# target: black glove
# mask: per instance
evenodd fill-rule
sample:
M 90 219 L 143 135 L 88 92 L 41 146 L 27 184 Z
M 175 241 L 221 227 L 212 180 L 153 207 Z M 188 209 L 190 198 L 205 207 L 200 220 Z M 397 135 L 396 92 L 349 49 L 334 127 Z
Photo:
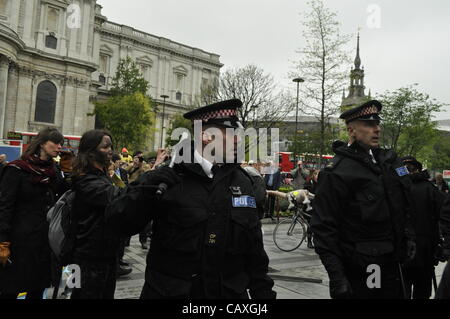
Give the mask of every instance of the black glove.
M 330 290 L 330 295 L 332 299 L 347 299 L 351 298 L 353 293 L 351 287 L 350 283 L 348 281 L 345 277 L 342 277 L 342 278 L 330 280 L 329 286 Z
M 449 260 L 450 256 L 450 249 L 446 248 L 445 247 L 442 251 L 441 259 L 440 260 L 441 262 L 445 262 Z
M 406 245 L 406 262 L 413 260 L 416 254 L 416 243 L 412 240 L 407 240 Z
M 440 263 L 438 262 L 446 262 L 450 257 L 450 249 L 444 249 L 441 242 L 437 246 L 434 256 L 434 266 L 436 266 Z
M 158 186 L 163 183 L 169 187 L 174 185 L 180 182 L 181 178 L 177 174 L 174 169 L 167 166 L 165 166 L 158 169 L 147 172 L 140 177 L 143 177 L 138 179 L 142 185 L 147 185 Z

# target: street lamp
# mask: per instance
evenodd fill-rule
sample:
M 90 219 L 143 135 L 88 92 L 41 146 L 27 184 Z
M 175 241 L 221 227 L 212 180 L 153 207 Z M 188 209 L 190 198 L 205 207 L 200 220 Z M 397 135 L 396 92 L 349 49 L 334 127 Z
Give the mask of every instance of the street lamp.
M 161 140 L 160 144 L 161 144 L 160 148 L 163 148 L 163 140 L 164 126 L 165 110 L 165 100 L 170 96 L 166 95 L 162 95 L 159 97 L 163 98 L 163 106 L 162 121 Z
M 297 140 L 298 122 L 298 115 L 299 97 L 299 84 L 305 81 L 304 80 L 304 79 L 299 77 L 298 78 L 294 78 L 293 81 L 297 83 L 297 90 L 296 109 L 296 120 L 295 135 L 294 142 L 295 148 L 294 146 L 295 158 L 295 165 L 297 165 Z

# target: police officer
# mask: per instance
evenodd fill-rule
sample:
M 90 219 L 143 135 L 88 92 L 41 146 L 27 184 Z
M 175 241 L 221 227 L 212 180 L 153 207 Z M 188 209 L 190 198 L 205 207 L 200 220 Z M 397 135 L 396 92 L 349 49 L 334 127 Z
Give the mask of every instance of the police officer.
M 450 257 L 450 197 L 448 194 L 447 196 L 440 214 L 439 224 L 442 237 L 443 237 L 442 250 L 440 254 L 440 261 L 447 261 L 447 264 L 444 270 L 438 289 L 436 293 L 436 299 L 450 299 L 450 264 L 448 261 Z
M 141 299 L 158 298 L 235 298 L 248 298 L 247 289 L 252 298 L 275 298 L 276 294 L 272 289 L 274 283 L 267 274 L 269 260 L 263 246 L 261 226 L 258 216 L 254 191 L 251 179 L 238 163 L 227 163 L 219 165 L 218 158 L 224 159 L 227 154 L 235 157 L 237 139 L 227 138 L 226 128 L 238 128 L 242 126 L 237 117 L 237 108 L 242 107 L 242 102 L 236 99 L 215 103 L 184 114 L 185 118 L 202 122 L 202 134 L 195 146 L 189 160 L 175 165 L 173 169 L 167 166 L 145 173 L 134 183 L 130 185 L 127 193 L 114 202 L 107 214 L 110 222 L 127 235 L 137 234 L 149 220 L 153 220 L 153 234 L 147 260 L 145 283 L 141 295 Z M 213 140 L 207 129 L 217 129 L 223 135 L 224 147 L 215 149 L 215 163 L 208 152 L 203 152 Z M 155 194 L 155 186 L 165 183 L 169 186 L 160 199 Z
M 411 217 L 412 224 L 416 237 L 416 255 L 414 259 L 404 265 L 404 274 L 408 295 L 414 299 L 428 299 L 431 297 L 432 285 L 432 280 L 435 280 L 434 267 L 440 261 L 436 260 L 440 238 L 439 233 L 439 219 L 440 213 L 445 196 L 438 188 L 429 181 L 430 176 L 427 170 L 422 170 L 422 164 L 416 160 L 413 156 L 408 156 L 401 159 L 411 173 L 410 177 L 413 183 L 411 189 L 411 200 L 415 209 Z
M 350 142 L 335 141 L 332 146 L 336 155 L 331 164 L 322 171 L 319 176 L 314 205 L 315 212 L 310 223 L 314 234 L 315 247 L 328 273 L 330 281 L 330 294 L 332 298 L 402 298 L 404 294 L 402 284 L 400 263 L 414 254 L 413 232 L 407 225 L 410 206 L 408 202 L 407 193 L 411 183 L 406 169 L 393 151 L 379 148 L 381 103 L 375 99 L 343 113 L 340 118 L 345 120 Z

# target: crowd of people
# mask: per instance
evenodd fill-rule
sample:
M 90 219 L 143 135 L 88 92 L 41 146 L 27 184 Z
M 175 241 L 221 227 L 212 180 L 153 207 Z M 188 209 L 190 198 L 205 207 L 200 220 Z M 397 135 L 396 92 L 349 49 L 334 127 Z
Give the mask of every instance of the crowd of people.
M 142 249 L 148 249 L 145 281 L 140 298 L 186 299 L 190 298 L 275 299 L 274 281 L 268 275 L 269 258 L 264 248 L 261 219 L 274 216 L 275 198 L 266 192 L 278 190 L 283 180 L 276 162 L 220 164 L 202 154 L 211 141 L 205 133 L 199 143 L 194 143 L 190 161 L 169 166 L 170 156 L 166 150 L 159 150 L 156 158 L 146 161 L 142 152 L 137 151 L 131 156 L 124 147 L 120 154 L 113 152 L 113 137 L 105 130 L 89 130 L 81 138 L 77 154 L 62 151 L 64 138 L 57 129 L 47 128 L 38 133 L 20 159 L 0 166 L 0 299 L 15 299 L 20 292 L 27 292 L 26 299 L 41 299 L 45 289 L 51 285 L 58 287 L 62 265 L 49 246 L 47 212 L 69 188 L 75 194 L 70 217 L 75 229 L 73 246 L 70 251 L 70 263 L 80 266 L 81 285 L 73 289 L 70 299 L 113 299 L 117 278 L 132 272 L 122 257 L 131 237 L 138 234 Z M 324 170 L 308 170 L 300 160 L 292 173 L 292 187 L 315 194 L 308 233 L 308 248 L 315 248 L 330 277 L 330 297 L 335 298 L 430 298 L 432 282 L 438 298 L 450 298 L 450 284 L 448 263 L 438 290 L 433 268 L 450 257 L 450 200 L 445 181 L 438 174 L 434 186 L 428 173 L 414 157 L 398 158 L 393 151 L 379 148 L 380 117 L 381 105 L 378 101 L 370 101 L 342 114 L 350 139 L 347 143 L 338 141 L 332 144 L 336 156 Z M 222 131 L 224 142 L 230 140 L 228 128 L 242 128 L 236 111 L 243 103 L 235 99 L 212 104 L 184 114 L 186 119 L 203 121 L 203 130 L 213 127 Z M 367 268 L 374 265 L 381 267 L 381 286 L 369 288 Z M 224 150 L 217 149 L 215 155 L 227 159 L 229 147 L 225 142 Z M 234 136 L 235 150 L 239 140 Z

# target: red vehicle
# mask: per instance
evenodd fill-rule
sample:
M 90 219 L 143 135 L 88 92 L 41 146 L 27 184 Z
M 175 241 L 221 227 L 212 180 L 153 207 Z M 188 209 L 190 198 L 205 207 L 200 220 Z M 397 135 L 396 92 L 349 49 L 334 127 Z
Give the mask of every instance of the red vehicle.
M 332 155 L 322 155 L 322 163 L 323 164 L 319 165 L 319 154 L 300 154 L 297 159 L 303 161 L 303 164 L 306 169 L 321 169 L 325 167 L 330 161 L 334 156 Z M 279 164 L 281 171 L 287 173 L 291 171 L 296 165 L 294 155 L 292 152 L 279 152 Z
M 19 146 L 22 141 L 22 153 L 26 150 L 31 141 L 33 137 L 37 136 L 38 133 L 25 132 L 15 131 L 10 131 L 7 135 L 7 139 L 10 140 L 10 145 L 15 145 L 16 142 Z M 76 153 L 77 153 L 81 136 L 64 135 L 64 144 L 62 149 L 66 151 L 70 150 Z
M 294 164 L 293 153 L 291 152 L 280 152 L 276 153 L 279 154 L 279 166 L 282 173 L 285 172 L 289 172 L 294 168 Z

